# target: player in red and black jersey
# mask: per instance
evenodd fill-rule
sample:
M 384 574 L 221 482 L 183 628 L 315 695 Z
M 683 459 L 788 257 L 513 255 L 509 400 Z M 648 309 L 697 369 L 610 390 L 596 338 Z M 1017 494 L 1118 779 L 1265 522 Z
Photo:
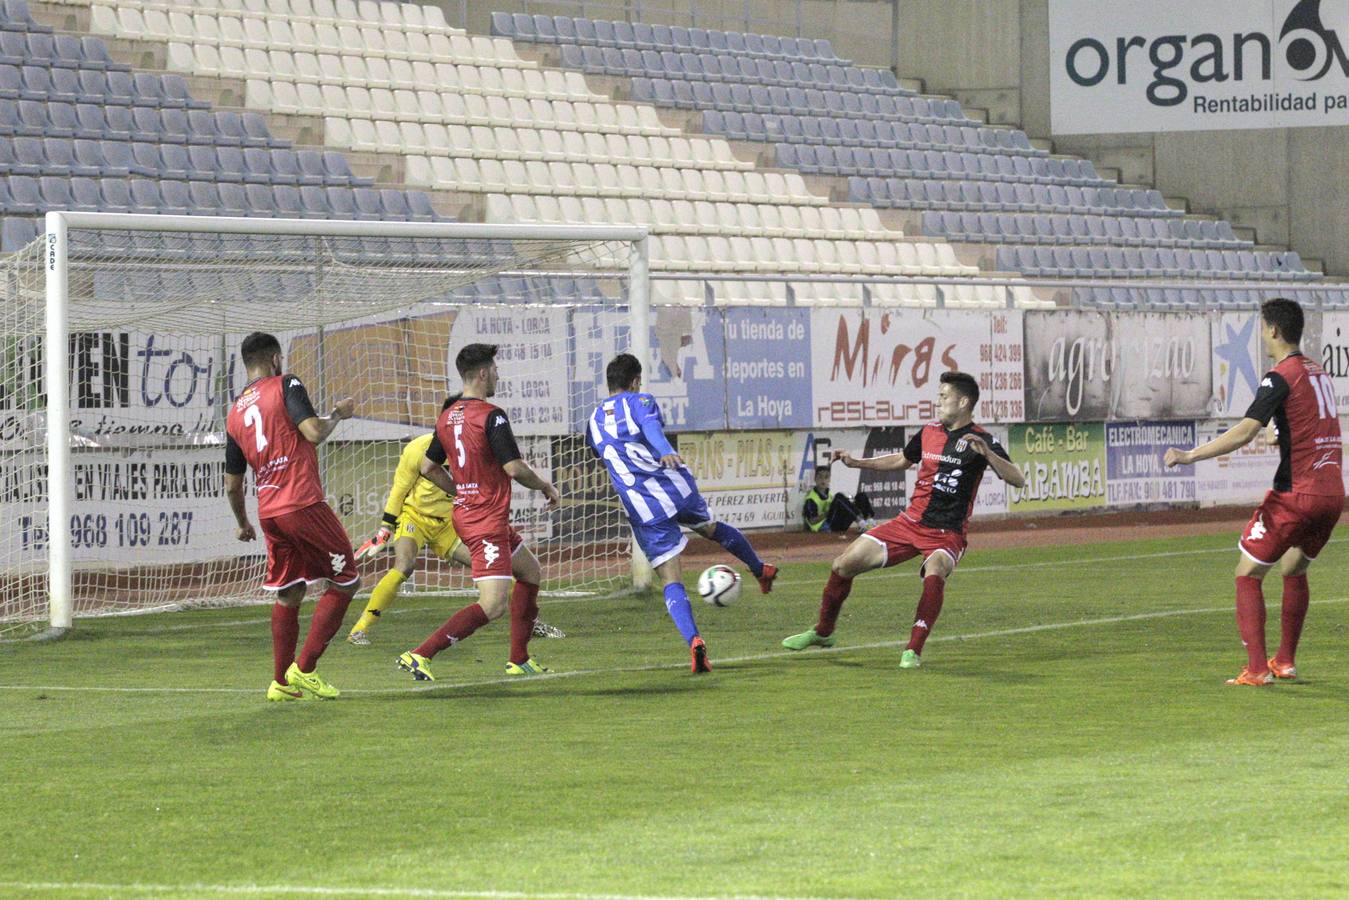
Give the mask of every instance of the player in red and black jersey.
M 943 604 L 945 580 L 955 568 L 966 547 L 966 528 L 985 469 L 992 468 L 1005 482 L 1021 488 L 1025 483 L 1023 473 L 1011 462 L 1004 448 L 971 419 L 980 394 L 976 380 L 966 373 L 948 372 L 941 374 L 938 401 L 939 420 L 925 426 L 910 439 L 901 453 L 857 460 L 845 451 L 835 450 L 831 458 L 851 467 L 898 472 L 919 465 L 914 493 L 908 509 L 890 521 L 861 535 L 835 560 L 823 594 L 817 626 L 809 631 L 786 638 L 782 645 L 793 650 L 833 645 L 836 619 L 855 577 L 867 571 L 897 564 L 922 555 L 923 588 L 909 642 L 900 660 L 901 669 L 920 666 L 922 648 Z
M 539 562 L 509 522 L 512 480 L 543 493 L 553 508 L 561 500 L 556 489 L 536 473 L 522 457 L 505 411 L 486 400 L 494 395 L 499 377 L 495 359 L 497 345 L 469 344 L 458 353 L 455 364 L 464 384 L 462 396 L 443 410 L 437 420 L 435 434 L 421 466 L 421 474 L 455 497 L 452 516 L 455 529 L 471 556 L 471 573 L 479 592 L 478 601 L 459 610 L 418 647 L 399 656 L 396 664 L 419 680 L 434 680 L 428 660 L 509 610 L 511 619 L 510 657 L 505 670 L 510 675 L 533 675 L 548 672 L 528 655 L 528 643 L 538 614 Z M 509 590 L 514 571 L 515 589 Z
M 1240 633 L 1248 653 L 1248 665 L 1227 684 L 1264 685 L 1278 678 L 1296 678 L 1294 657 L 1309 603 L 1307 569 L 1327 542 L 1344 508 L 1342 441 L 1332 381 L 1319 365 L 1302 354 L 1299 348 L 1304 324 L 1303 310 L 1297 302 L 1279 297 L 1261 305 L 1264 350 L 1277 363 L 1263 378 L 1253 401 L 1242 420 L 1216 439 L 1192 450 L 1167 449 L 1164 459 L 1167 466 L 1185 465 L 1234 452 L 1249 443 L 1273 420 L 1281 457 L 1272 488 L 1253 515 L 1239 543 L 1242 555 L 1236 568 L 1236 613 Z M 1265 628 L 1266 613 L 1261 580 L 1277 562 L 1281 567 L 1283 583 L 1280 651 L 1266 660 Z
M 245 511 L 244 476 L 250 465 L 254 472 L 260 525 L 264 535 L 268 560 L 263 589 L 276 592 L 277 600 L 272 613 L 274 679 L 267 692 L 268 700 L 333 699 L 340 693 L 315 673 L 316 663 L 339 626 L 359 582 L 348 535 L 327 503 L 319 477 L 316 446 L 328 438 L 339 421 L 354 415 L 354 399 L 341 400 L 328 417 L 318 417 L 299 377 L 283 373 L 281 347 L 275 336 L 258 332 L 247 336 L 240 347 L 249 382 L 230 406 L 226 420 L 226 493 L 237 523 L 236 538 L 249 542 L 257 537 Z M 297 660 L 299 606 L 309 584 L 327 580 L 329 586 L 317 604 L 306 641 Z

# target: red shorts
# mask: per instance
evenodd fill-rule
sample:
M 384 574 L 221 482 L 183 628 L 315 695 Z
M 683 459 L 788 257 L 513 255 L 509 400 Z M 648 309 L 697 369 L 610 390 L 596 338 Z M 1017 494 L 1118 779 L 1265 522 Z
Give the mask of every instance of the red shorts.
M 932 528 L 913 521 L 902 513 L 891 520 L 866 532 L 862 537 L 870 539 L 881 545 L 886 550 L 886 567 L 904 562 L 921 554 L 925 561 L 933 552 L 942 552 L 950 558 L 953 568 L 958 563 L 966 548 L 967 542 L 964 533 Z
M 471 555 L 471 576 L 474 580 L 512 578 L 512 556 L 523 543 L 523 538 L 505 519 L 490 523 L 481 521 L 461 523 L 461 519 L 456 508 L 455 525 L 459 537 Z
M 1246 556 L 1262 565 L 1274 565 L 1291 548 L 1297 547 L 1309 559 L 1314 559 L 1328 541 L 1344 507 L 1344 497 L 1284 492 L 1270 490 L 1254 513 L 1239 541 L 1239 547 Z
M 325 579 L 339 586 L 354 585 L 359 579 L 350 540 L 341 523 L 325 501 L 280 516 L 260 519 L 260 525 L 266 541 L 268 561 L 264 590 L 278 591 L 300 583 L 311 584 Z

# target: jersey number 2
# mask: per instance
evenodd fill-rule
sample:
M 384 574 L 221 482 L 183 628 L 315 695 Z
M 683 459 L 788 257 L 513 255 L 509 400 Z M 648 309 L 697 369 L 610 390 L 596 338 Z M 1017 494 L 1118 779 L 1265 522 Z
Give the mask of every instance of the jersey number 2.
M 1337 417 L 1337 408 L 1333 384 L 1329 376 L 1324 374 L 1311 375 L 1309 380 L 1317 399 L 1320 419 L 1333 419 Z
M 255 445 L 257 452 L 261 453 L 267 445 L 268 441 L 263 432 L 263 417 L 258 407 L 256 405 L 248 407 L 244 414 L 243 419 L 245 426 L 252 426 L 254 429 Z

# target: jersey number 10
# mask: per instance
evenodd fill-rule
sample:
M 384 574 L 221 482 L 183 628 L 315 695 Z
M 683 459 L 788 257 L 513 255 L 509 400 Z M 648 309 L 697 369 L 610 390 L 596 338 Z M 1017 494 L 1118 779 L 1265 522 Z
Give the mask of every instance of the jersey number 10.
M 1328 375 L 1322 374 L 1309 375 L 1309 380 L 1317 399 L 1320 419 L 1333 419 L 1337 417 L 1337 408 L 1332 380 Z

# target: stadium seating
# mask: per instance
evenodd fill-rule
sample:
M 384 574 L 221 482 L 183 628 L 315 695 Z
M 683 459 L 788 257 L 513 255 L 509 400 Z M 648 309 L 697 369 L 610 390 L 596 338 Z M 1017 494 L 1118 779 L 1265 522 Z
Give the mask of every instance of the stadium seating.
M 54 34 L 33 21 L 23 0 L 7 0 L 0 8 L 0 213 L 5 216 L 4 244 L 11 250 L 37 227 L 23 218 L 54 208 L 195 214 L 331 216 L 344 191 L 354 195 L 372 182 L 354 175 L 341 153 L 295 148 L 271 135 L 261 114 L 212 109 L 209 103 L 191 97 L 182 75 L 135 72 L 111 60 L 101 40 Z M 385 192 L 378 193 L 366 212 L 381 218 L 437 219 L 424 192 Z M 305 204 L 296 203 L 296 187 L 322 188 Z M 218 190 L 224 184 L 247 186 L 246 191 Z
M 58 203 L 87 208 L 220 214 L 411 219 L 438 219 L 425 192 L 383 189 L 353 174 L 341 153 L 294 147 L 268 133 L 264 113 L 319 118 L 327 147 L 402 156 L 405 181 L 428 188 L 480 194 L 487 220 L 532 223 L 638 223 L 652 227 L 652 265 L 668 271 L 831 276 L 856 274 L 961 277 L 977 274 L 948 241 L 999 245 L 984 258 L 999 270 L 1054 278 L 1149 277 L 1294 281 L 1313 280 L 1295 253 L 1258 253 L 1226 224 L 1185 218 L 1155 191 L 1117 186 L 1083 160 L 1052 157 L 1018 131 L 971 122 L 953 99 L 916 96 L 885 70 L 854 67 L 825 41 L 556 16 L 494 13 L 491 35 L 470 35 L 447 24 L 438 7 L 370 0 L 86 0 L 93 32 L 163 44 L 169 70 L 242 80 L 248 112 L 217 110 L 191 96 L 180 74 L 134 72 L 112 60 L 99 39 L 59 35 L 32 21 L 22 0 L 0 0 L 0 211 L 10 249 L 29 232 L 30 217 Z M 1003 306 L 1009 292 L 984 286 L 858 288 L 813 281 L 789 289 L 793 301 Z M 782 285 L 718 285 L 716 297 L 783 303 Z M 585 73 L 630 78 L 632 102 L 616 102 L 592 90 Z M 924 239 L 907 238 L 877 214 L 887 208 L 918 211 Z M 684 302 L 704 303 L 707 287 L 695 280 L 659 283 L 658 295 Z M 671 127 L 657 113 L 660 106 L 700 111 L 702 136 Z M 1118 307 L 1147 298 L 1085 288 L 1081 303 Z M 542 45 L 565 67 L 548 69 L 516 51 L 514 40 Z M 1156 292 L 1151 301 L 1187 309 L 1205 296 Z M 750 161 L 727 141 L 757 142 L 773 169 Z M 838 179 L 834 204 L 807 178 Z M 1029 291 L 1016 290 L 1012 301 L 1035 306 Z

